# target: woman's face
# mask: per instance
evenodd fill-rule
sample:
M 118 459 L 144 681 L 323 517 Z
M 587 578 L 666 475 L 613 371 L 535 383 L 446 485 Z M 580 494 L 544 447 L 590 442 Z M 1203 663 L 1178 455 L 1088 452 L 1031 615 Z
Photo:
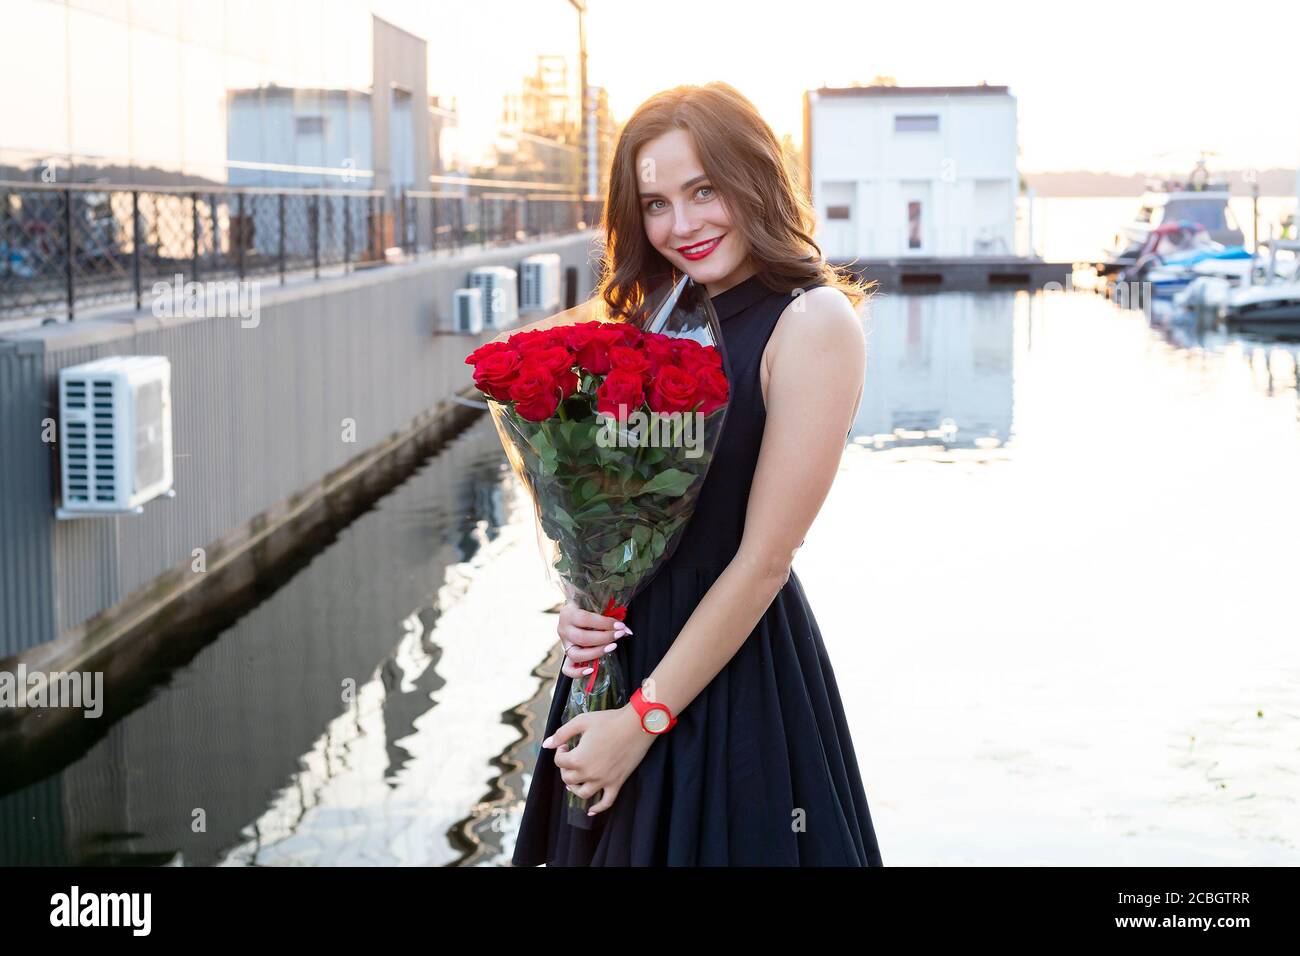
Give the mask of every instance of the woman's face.
M 685 130 L 675 129 L 645 144 L 637 155 L 638 183 L 643 222 L 648 240 L 674 267 L 705 287 L 710 296 L 717 295 L 753 274 L 755 270 L 748 262 L 749 246 L 740 230 L 734 229 L 724 201 L 698 161 L 691 139 Z

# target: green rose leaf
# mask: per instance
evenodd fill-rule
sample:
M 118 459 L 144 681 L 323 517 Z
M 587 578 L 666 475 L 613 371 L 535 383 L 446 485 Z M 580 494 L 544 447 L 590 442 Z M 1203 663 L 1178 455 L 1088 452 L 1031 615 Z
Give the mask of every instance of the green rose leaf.
M 637 553 L 636 542 L 632 539 L 627 539 L 609 550 L 602 557 L 602 566 L 607 570 L 612 571 L 633 561 Z
M 607 500 L 601 500 L 588 505 L 577 512 L 575 516 L 577 520 L 584 521 L 597 517 L 611 514 L 613 510 Z
M 551 515 L 553 519 L 571 534 L 577 534 L 577 526 L 573 518 L 560 506 L 554 505 L 551 510 Z
M 658 530 L 653 532 L 649 547 L 652 557 L 657 558 L 663 554 L 667 541 L 666 536 Z
M 646 482 L 637 493 L 638 495 L 655 494 L 663 494 L 674 497 L 682 497 L 696 476 L 673 467 L 659 472 Z

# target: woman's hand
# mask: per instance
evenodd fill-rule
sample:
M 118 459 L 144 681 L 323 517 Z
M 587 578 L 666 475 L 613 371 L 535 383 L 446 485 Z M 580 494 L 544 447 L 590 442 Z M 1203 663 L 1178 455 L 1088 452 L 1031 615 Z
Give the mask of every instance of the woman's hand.
M 614 618 L 583 610 L 570 599 L 560 610 L 557 632 L 566 654 L 561 669 L 566 676 L 576 678 L 590 673 L 592 668 L 589 664 L 617 646 L 617 640 L 632 633 L 622 622 Z
M 639 764 L 657 736 L 644 730 L 639 715 L 630 704 L 616 708 L 580 714 L 561 726 L 553 735 L 542 742 L 542 747 L 557 748 L 554 761 L 567 788 L 582 798 L 589 798 L 603 790 L 602 797 L 588 808 L 588 815 L 593 816 L 612 805 L 626 779 Z M 578 733 L 582 736 L 575 748 L 570 749 L 566 742 Z

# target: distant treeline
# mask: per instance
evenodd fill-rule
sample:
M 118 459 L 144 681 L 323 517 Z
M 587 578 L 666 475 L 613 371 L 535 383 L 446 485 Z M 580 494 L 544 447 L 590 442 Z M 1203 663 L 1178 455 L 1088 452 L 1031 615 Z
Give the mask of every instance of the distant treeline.
M 1141 174 L 1127 175 L 1081 171 L 1023 173 L 1022 177 L 1026 184 L 1034 189 L 1036 196 L 1139 196 L 1144 190 L 1147 180 L 1158 174 Z M 1276 196 L 1296 196 L 1296 169 L 1273 168 L 1258 171 L 1258 179 L 1261 195 Z M 1238 170 L 1228 171 L 1216 170 L 1211 172 L 1215 179 L 1227 179 L 1232 195 L 1248 196 L 1251 192 L 1249 184 L 1245 182 L 1243 172 Z

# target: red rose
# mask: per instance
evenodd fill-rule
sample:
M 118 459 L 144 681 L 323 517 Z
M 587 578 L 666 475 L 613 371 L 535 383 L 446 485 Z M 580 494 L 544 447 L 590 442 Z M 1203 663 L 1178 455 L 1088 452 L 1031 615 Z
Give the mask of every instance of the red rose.
M 652 336 L 648 335 L 643 342 L 642 349 L 648 360 L 650 374 L 657 374 L 660 369 L 666 366 L 673 366 L 677 364 L 677 351 L 672 338 L 655 334 Z
M 693 340 L 683 339 L 682 341 L 689 344 L 682 346 L 678 354 L 679 364 L 685 368 L 691 368 L 703 366 L 709 366 L 720 369 L 722 368 L 722 355 L 714 346 L 705 346 Z
M 502 351 L 515 351 L 514 346 L 506 342 L 493 342 L 486 343 L 470 353 L 465 360 L 465 364 L 476 365 L 487 356 Z
M 542 342 L 541 337 L 545 336 L 547 332 L 540 330 L 531 330 L 518 332 L 510 336 L 506 342 L 522 353 L 526 352 L 549 343 Z
M 709 414 L 726 403 L 729 393 L 729 383 L 723 372 L 710 366 L 705 365 L 694 371 L 699 383 L 698 395 L 704 400 L 699 410 L 705 415 Z
M 537 348 L 524 354 L 524 359 L 529 362 L 538 364 L 547 368 L 553 375 L 557 375 L 572 368 L 574 364 L 574 355 L 568 349 L 561 346 L 546 346 L 548 347 Z
M 521 417 L 531 421 L 541 421 L 551 416 L 557 409 L 560 399 L 560 389 L 557 385 L 554 374 L 543 365 L 528 362 L 522 365 L 510 389 L 510 399 L 515 402 L 515 409 Z
M 700 400 L 697 396 L 698 380 L 693 374 L 671 365 L 666 365 L 659 370 L 650 385 L 649 404 L 652 411 L 664 413 L 691 411 Z
M 582 348 L 588 343 L 600 324 L 596 322 L 585 322 L 569 326 L 557 327 L 563 333 L 559 337 L 565 347 L 576 353 L 581 352 Z
M 520 355 L 514 349 L 494 350 L 480 359 L 475 367 L 473 375 L 476 387 L 496 400 L 504 402 L 510 400 L 510 389 L 520 368 L 521 362 Z
M 643 351 L 625 346 L 612 346 L 609 351 L 610 364 L 612 369 L 633 372 L 641 375 L 649 370 L 650 364 L 648 359 Z
M 643 378 L 639 373 L 616 369 L 609 373 L 597 391 L 597 411 L 612 415 L 621 420 L 625 419 L 628 413 L 639 408 L 645 401 Z
M 559 392 L 559 398 L 561 402 L 573 395 L 577 389 L 580 383 L 580 379 L 578 375 L 569 368 L 560 372 L 555 378 L 555 382 Z
M 521 333 L 511 338 L 511 342 L 515 344 L 519 352 L 526 357 L 538 351 L 549 349 L 555 344 L 547 331 L 533 331 L 525 333 Z
M 521 331 L 510 334 L 507 339 L 507 343 L 513 347 L 518 348 L 533 337 L 536 333 L 529 331 Z
M 623 329 L 627 327 L 616 323 L 598 323 L 601 327 L 592 331 L 587 341 L 577 355 L 577 364 L 583 369 L 594 374 L 603 375 L 610 371 L 609 350 L 612 346 L 625 344 Z
M 640 346 L 646 334 L 638 327 L 630 323 L 622 322 L 624 323 L 609 323 L 617 327 L 621 332 L 621 344 L 630 347 L 636 347 Z

